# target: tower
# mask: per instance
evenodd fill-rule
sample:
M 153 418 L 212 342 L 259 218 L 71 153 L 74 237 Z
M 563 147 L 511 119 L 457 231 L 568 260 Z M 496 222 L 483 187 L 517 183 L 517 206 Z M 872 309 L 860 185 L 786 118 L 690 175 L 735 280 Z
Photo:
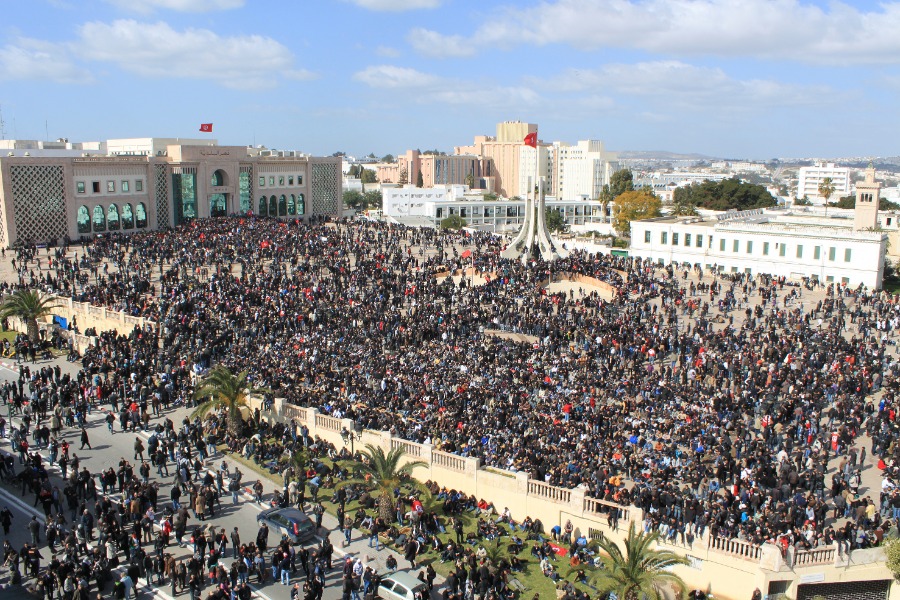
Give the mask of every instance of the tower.
M 865 181 L 856 184 L 856 203 L 854 213 L 854 230 L 862 230 L 873 229 L 877 227 L 877 218 L 881 184 L 875 181 L 875 169 L 871 162 L 865 172 Z
M 558 241 L 551 236 L 545 220 L 545 200 L 543 186 L 543 178 L 539 178 L 537 186 L 532 187 L 532 181 L 529 176 L 528 183 L 530 193 L 526 195 L 526 210 L 521 230 L 501 255 L 505 258 L 520 259 L 524 264 L 532 257 L 533 248 L 537 250 L 542 258 L 547 261 L 557 258 L 566 258 L 569 253 Z

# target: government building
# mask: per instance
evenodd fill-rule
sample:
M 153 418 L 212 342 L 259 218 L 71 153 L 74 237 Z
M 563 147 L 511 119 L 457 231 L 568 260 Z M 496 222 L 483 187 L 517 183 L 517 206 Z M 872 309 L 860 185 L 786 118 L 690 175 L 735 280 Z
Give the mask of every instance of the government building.
M 310 157 L 293 153 L 287 156 L 262 156 L 251 147 L 218 145 L 214 140 L 142 138 L 110 141 L 98 146 L 106 152 L 72 152 L 17 149 L 16 144 L 8 144 L 0 157 L 0 246 L 10 247 L 18 243 L 57 243 L 66 238 L 73 240 L 109 232 L 165 229 L 194 219 L 240 214 L 307 220 L 324 217 L 339 217 L 343 207 L 340 157 Z

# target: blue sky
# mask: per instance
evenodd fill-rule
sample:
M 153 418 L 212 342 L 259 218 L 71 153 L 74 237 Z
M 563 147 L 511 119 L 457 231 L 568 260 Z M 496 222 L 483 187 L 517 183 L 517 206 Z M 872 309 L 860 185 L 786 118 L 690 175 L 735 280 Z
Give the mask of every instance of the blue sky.
M 137 136 L 197 137 L 200 122 L 214 122 L 214 136 L 224 144 L 258 144 L 315 153 L 387 154 L 411 148 L 451 150 L 480 134 L 492 134 L 498 120 L 537 122 L 542 140 L 602 139 L 613 150 L 668 150 L 737 158 L 875 156 L 899 155 L 900 2 L 809 2 L 800 0 L 376 0 L 31 0 L 5 3 L 0 32 L 0 99 L 7 137 L 45 138 L 45 121 L 51 139 L 90 140 Z

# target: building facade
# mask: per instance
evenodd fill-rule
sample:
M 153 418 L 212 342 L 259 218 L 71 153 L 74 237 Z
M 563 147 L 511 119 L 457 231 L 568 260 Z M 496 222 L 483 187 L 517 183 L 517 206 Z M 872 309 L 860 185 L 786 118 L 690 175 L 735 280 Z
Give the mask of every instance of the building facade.
M 819 186 L 826 178 L 830 178 L 834 187 L 834 191 L 829 201 L 837 201 L 840 197 L 850 195 L 851 189 L 850 168 L 838 166 L 834 163 L 823 163 L 819 162 L 812 166 L 800 168 L 798 174 L 798 184 L 796 198 L 806 198 L 816 205 L 821 205 L 825 203 L 825 199 L 819 194 Z
M 114 231 L 154 230 L 179 225 L 192 219 L 247 213 L 284 218 L 340 217 L 342 205 L 340 158 L 293 157 L 289 158 L 249 156 L 246 146 L 168 145 L 165 151 L 155 150 L 155 154 L 134 153 L 117 156 L 55 157 L 0 156 L 0 244 L 7 247 L 19 242 L 47 243 Z

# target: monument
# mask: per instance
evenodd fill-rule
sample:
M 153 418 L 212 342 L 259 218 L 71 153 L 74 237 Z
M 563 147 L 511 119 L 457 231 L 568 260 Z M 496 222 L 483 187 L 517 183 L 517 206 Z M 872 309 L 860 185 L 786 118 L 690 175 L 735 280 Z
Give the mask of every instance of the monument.
M 546 262 L 556 258 L 566 258 L 569 253 L 558 240 L 553 238 L 546 224 L 545 211 L 544 181 L 542 177 L 538 179 L 538 185 L 532 185 L 532 178 L 528 177 L 528 189 L 530 193 L 526 195 L 526 209 L 523 223 L 520 231 L 506 249 L 502 253 L 502 257 L 510 259 L 518 259 L 525 263 L 537 252 Z

